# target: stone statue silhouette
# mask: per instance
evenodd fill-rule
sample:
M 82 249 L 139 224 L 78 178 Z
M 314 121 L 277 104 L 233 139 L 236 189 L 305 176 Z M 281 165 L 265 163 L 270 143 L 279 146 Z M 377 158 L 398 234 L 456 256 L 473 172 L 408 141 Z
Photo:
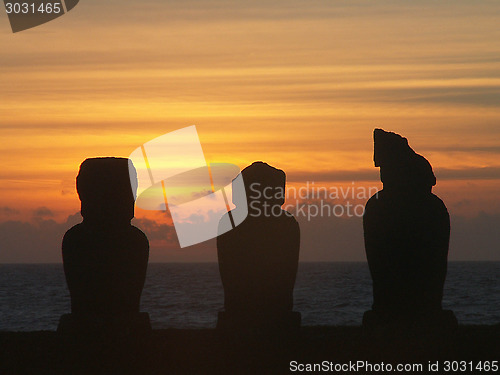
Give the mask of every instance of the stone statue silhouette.
M 58 328 L 60 332 L 108 333 L 117 334 L 133 331 L 144 331 L 150 329 L 149 317 L 147 313 L 140 313 L 140 299 L 145 280 L 149 251 L 149 243 L 144 233 L 129 223 L 134 216 L 134 205 L 137 183 L 131 185 L 131 181 L 137 181 L 135 169 L 127 158 L 87 158 L 81 165 L 76 181 L 77 190 L 81 203 L 81 211 L 83 222 L 74 226 L 66 232 L 62 245 L 62 251 L 65 275 L 71 298 L 71 306 L 72 314 L 63 315 Z
M 379 168 L 383 189 L 370 198 L 366 205 L 363 221 L 366 254 L 373 283 L 373 310 L 364 314 L 364 327 L 399 323 L 406 325 L 453 325 L 457 323 L 451 311 L 442 311 L 443 290 L 446 274 L 450 232 L 450 220 L 446 205 L 431 191 L 436 181 L 431 165 L 426 159 L 412 150 L 406 139 L 397 134 L 374 129 L 374 165 Z
M 242 207 L 248 208 L 248 215 L 241 224 L 217 238 L 218 259 L 221 278 L 224 289 L 224 312 L 219 313 L 218 328 L 251 333 L 291 332 L 300 328 L 300 313 L 292 311 L 293 305 L 293 291 L 298 265 L 300 242 L 300 231 L 298 223 L 291 214 L 281 208 L 284 202 L 286 176 L 284 172 L 262 162 L 256 162 L 241 171 L 246 198 L 238 195 L 233 183 L 233 202 L 237 207 L 226 215 L 237 214 Z

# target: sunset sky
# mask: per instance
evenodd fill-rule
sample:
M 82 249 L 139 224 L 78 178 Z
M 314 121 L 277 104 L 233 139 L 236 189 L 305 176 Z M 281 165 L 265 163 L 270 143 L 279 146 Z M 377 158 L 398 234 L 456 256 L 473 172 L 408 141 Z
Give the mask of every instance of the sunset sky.
M 245 1 L 132 1 L 128 0 L 84 1 L 64 16 L 39 27 L 13 34 L 4 11 L 0 16 L 0 141 L 0 262 L 60 262 L 60 237 L 72 225 L 81 221 L 74 180 L 83 159 L 98 156 L 127 156 L 141 144 L 170 131 L 196 124 L 207 162 L 233 163 L 242 168 L 258 159 L 285 170 L 290 186 L 302 186 L 309 180 L 323 186 L 348 186 L 381 187 L 373 160 L 372 129 L 379 127 L 407 136 L 410 145 L 432 163 L 438 182 L 434 192 L 444 200 L 452 217 L 452 238 L 449 257 L 453 260 L 500 260 L 500 1 L 335 1 L 331 0 Z M 301 261 L 364 260 L 361 220 L 357 218 L 319 218 L 301 223 L 302 239 Z M 137 223 L 151 239 L 151 261 L 216 261 L 215 241 L 180 250 L 169 220 L 161 213 L 149 214 L 137 209 Z

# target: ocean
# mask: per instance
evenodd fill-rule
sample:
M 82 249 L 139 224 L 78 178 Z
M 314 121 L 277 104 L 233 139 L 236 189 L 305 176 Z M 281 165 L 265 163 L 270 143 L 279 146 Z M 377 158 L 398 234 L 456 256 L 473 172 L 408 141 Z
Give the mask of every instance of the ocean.
M 152 263 L 149 267 L 141 304 L 142 311 L 149 312 L 153 328 L 215 328 L 217 314 L 223 307 L 223 291 L 218 272 L 218 266 L 214 263 L 180 263 L 158 264 Z M 367 263 L 300 263 L 294 295 L 294 310 L 301 312 L 303 325 L 359 325 L 364 311 L 370 309 L 372 301 L 371 282 Z M 70 312 L 70 301 L 61 264 L 27 265 L 0 265 L 0 331 L 19 331 L 56 330 L 60 315 Z M 444 294 L 443 308 L 454 310 L 460 324 L 500 324 L 500 262 L 449 262 Z

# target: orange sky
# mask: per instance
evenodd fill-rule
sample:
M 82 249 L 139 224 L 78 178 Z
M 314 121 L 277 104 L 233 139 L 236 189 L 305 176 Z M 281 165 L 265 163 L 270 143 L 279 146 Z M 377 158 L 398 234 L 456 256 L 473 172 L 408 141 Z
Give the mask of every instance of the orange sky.
M 445 200 L 451 213 L 471 218 L 482 212 L 500 215 L 500 30 L 498 26 L 500 3 L 496 1 L 467 2 L 399 1 L 303 1 L 251 2 L 213 1 L 128 1 L 83 2 L 63 17 L 39 27 L 12 35 L 6 14 L 0 15 L 0 127 L 2 144 L 0 158 L 0 221 L 29 219 L 36 208 L 48 207 L 59 222 L 80 208 L 73 184 L 80 163 L 89 156 L 128 156 L 138 145 L 172 130 L 196 124 L 207 161 L 235 163 L 242 168 L 255 160 L 264 160 L 285 170 L 291 183 L 321 180 L 326 186 L 351 180 L 369 186 L 380 186 L 372 160 L 372 128 L 379 127 L 407 136 L 413 148 L 431 161 L 439 181 L 435 191 Z

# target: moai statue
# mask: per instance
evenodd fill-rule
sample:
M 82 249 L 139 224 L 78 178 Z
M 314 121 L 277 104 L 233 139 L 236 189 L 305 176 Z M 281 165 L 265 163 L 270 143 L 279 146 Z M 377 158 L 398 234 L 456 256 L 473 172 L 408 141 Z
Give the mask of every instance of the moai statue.
M 228 213 L 229 216 L 240 217 L 238 210 L 248 210 L 246 218 L 233 229 L 220 235 L 217 239 L 218 258 L 221 278 L 224 289 L 224 312 L 219 313 L 218 328 L 230 332 L 265 334 L 279 332 L 293 332 L 299 330 L 301 317 L 299 312 L 293 312 L 293 292 L 298 265 L 300 242 L 300 231 L 298 223 L 291 214 L 281 208 L 284 203 L 286 174 L 282 171 L 262 162 L 256 162 L 241 171 L 245 194 L 238 194 L 238 188 L 233 180 L 233 202 L 237 207 Z M 228 219 L 223 217 L 221 224 Z
M 451 311 L 442 311 L 443 290 L 446 274 L 450 232 L 450 220 L 446 205 L 431 191 L 436 181 L 431 165 L 426 159 L 412 150 L 406 139 L 397 134 L 374 129 L 374 161 L 376 167 L 380 167 L 380 173 L 383 189 L 370 198 L 366 205 L 363 221 L 366 254 L 373 282 L 373 310 L 366 312 L 363 321 L 365 328 L 400 325 L 404 327 L 445 326 L 456 326 L 456 319 Z
M 76 181 L 77 190 L 81 203 L 81 211 L 83 222 L 74 226 L 66 232 L 62 245 L 62 251 L 65 275 L 71 298 L 71 314 L 63 315 L 60 321 L 58 331 L 65 333 L 76 333 L 121 335 L 133 332 L 145 332 L 150 331 L 149 314 L 140 312 L 140 299 L 145 280 L 149 253 L 149 244 L 146 235 L 130 223 L 134 215 L 134 207 L 137 184 L 136 171 L 129 159 L 108 157 L 86 159 L 81 165 Z

